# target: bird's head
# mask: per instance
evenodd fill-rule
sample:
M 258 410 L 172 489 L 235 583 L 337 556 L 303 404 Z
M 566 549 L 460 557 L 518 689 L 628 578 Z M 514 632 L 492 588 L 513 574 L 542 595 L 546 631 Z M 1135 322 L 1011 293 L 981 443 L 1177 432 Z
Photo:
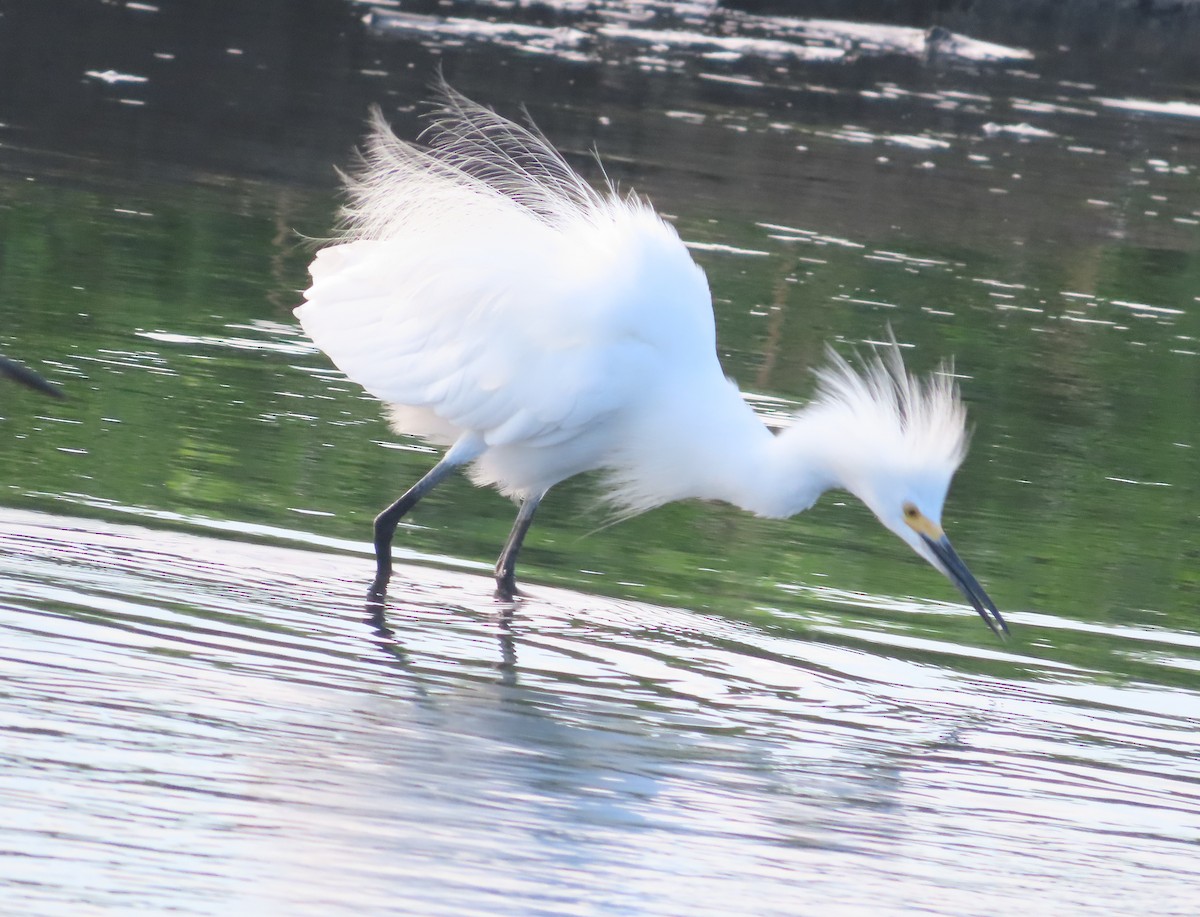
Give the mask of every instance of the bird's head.
M 941 526 L 941 512 L 949 481 L 949 476 L 935 482 L 918 480 L 903 484 L 893 481 L 892 486 L 870 487 L 855 491 L 886 527 L 911 546 L 913 550 L 949 579 L 996 634 L 1003 638 L 1008 632 L 1007 626 L 995 605 L 953 547 Z
M 830 477 L 865 503 L 878 519 L 953 583 L 995 633 L 1002 637 L 1009 631 L 999 611 L 951 545 L 941 526 L 942 509 L 952 478 L 967 452 L 966 414 L 951 372 L 945 368 L 924 381 L 907 373 L 895 343 L 883 357 L 877 354 L 857 370 L 832 351 L 829 365 L 818 372 L 819 392 L 811 410 L 820 417 L 823 436 L 829 445 L 828 456 Z

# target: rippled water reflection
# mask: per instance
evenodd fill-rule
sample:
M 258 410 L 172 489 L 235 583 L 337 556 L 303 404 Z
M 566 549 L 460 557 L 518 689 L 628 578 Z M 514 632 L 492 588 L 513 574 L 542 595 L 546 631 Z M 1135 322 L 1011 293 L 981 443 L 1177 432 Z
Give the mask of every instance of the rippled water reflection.
M 943 29 L 803 20 L 689 4 L 340 4 L 212 4 L 204 24 L 181 6 L 76 2 L 5 11 L 0 55 L 0 352 L 29 363 L 68 391 L 63 404 L 6 384 L 0 391 L 0 808 L 0 909 L 11 912 L 659 914 L 934 912 L 1186 913 L 1192 908 L 1200 827 L 1200 643 L 1196 623 L 1200 457 L 1200 294 L 1197 75 L 1190 20 L 1055 19 L 1055 29 L 948 13 Z M 610 174 L 668 211 L 713 281 L 723 361 L 768 423 L 780 422 L 806 395 L 825 340 L 846 350 L 894 328 L 918 368 L 954 355 L 977 431 L 947 508 L 948 529 L 1013 626 L 1014 640 L 999 645 L 949 588 L 853 504 L 835 496 L 789 524 L 752 519 L 723 507 L 680 505 L 601 531 L 587 482 L 555 489 L 522 556 L 531 598 L 510 614 L 491 600 L 490 565 L 512 520 L 507 502 L 451 481 L 399 532 L 393 596 L 382 620 L 366 606 L 370 517 L 434 461 L 429 449 L 388 433 L 377 410 L 304 341 L 290 314 L 309 253 L 299 236 L 327 233 L 335 201 L 331 165 L 346 162 L 368 104 L 381 101 L 407 135 L 436 63 L 458 87 L 510 113 L 522 103 L 583 170 L 596 146 Z
M 688 611 L 612 601 L 541 587 L 511 620 L 480 594 L 479 578 L 425 568 L 391 608 L 385 628 L 365 616 L 359 558 L 6 510 L 0 521 L 6 731 L 14 736 L 2 781 L 6 808 L 4 879 L 31 905 L 147 906 L 203 913 L 239 906 L 274 912 L 341 913 L 364 907 L 442 913 L 729 912 L 792 913 L 836 899 L 844 905 L 1000 913 L 1031 892 L 1050 906 L 1087 909 L 1096 884 L 1132 903 L 1184 905 L 1186 883 L 1200 879 L 1190 845 L 1199 827 L 1200 778 L 1190 703 L 1152 687 L 1106 687 L 1058 665 L 1019 683 L 902 658 L 889 659 Z

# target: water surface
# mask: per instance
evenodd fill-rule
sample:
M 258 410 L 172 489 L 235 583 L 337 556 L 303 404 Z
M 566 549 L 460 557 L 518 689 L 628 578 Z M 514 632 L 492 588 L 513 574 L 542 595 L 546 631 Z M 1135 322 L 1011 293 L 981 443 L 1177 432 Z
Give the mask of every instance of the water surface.
M 1198 591 L 1200 331 L 1200 86 L 1186 26 L 1146 20 L 1115 43 L 1086 30 L 1045 35 L 986 21 L 947 21 L 948 33 L 650 5 L 437 6 L 396 8 L 317 1 L 247 10 L 215 2 L 201 15 L 149 4 L 60 3 L 54 29 L 28 9 L 5 14 L 0 85 L 0 350 L 37 368 L 70 394 L 61 404 L 6 385 L 0 396 L 0 719 L 6 738 L 0 785 L 0 899 L 14 912 L 593 914 L 876 912 L 1006 913 L 1033 900 L 1064 913 L 1187 913 L 1194 895 L 1200 823 Z M 680 504 L 604 530 L 588 480 L 558 487 L 541 510 L 519 569 L 531 597 L 510 614 L 491 600 L 490 567 L 514 516 L 510 503 L 454 480 L 423 502 L 397 536 L 398 569 L 384 617 L 367 608 L 370 518 L 436 460 L 427 448 L 388 431 L 376 406 L 309 345 L 290 316 L 311 250 L 302 237 L 328 233 L 337 199 L 332 164 L 346 164 L 372 102 L 410 136 L 437 65 L 457 87 L 510 114 L 523 105 L 578 167 L 647 194 L 676 224 L 713 283 L 723 363 L 767 420 L 776 423 L 807 396 L 826 341 L 846 353 L 894 330 L 917 370 L 953 355 L 974 424 L 972 450 L 947 503 L 947 530 L 1012 624 L 1014 640 L 1000 645 L 945 582 L 841 494 L 789 523 L 753 519 L 728 507 Z

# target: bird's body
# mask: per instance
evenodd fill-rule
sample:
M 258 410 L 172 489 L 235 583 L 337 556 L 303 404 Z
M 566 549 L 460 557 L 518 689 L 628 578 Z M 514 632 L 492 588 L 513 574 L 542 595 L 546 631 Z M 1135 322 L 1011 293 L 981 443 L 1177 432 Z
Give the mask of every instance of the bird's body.
M 861 375 L 833 354 L 816 399 L 777 436 L 766 427 L 725 376 L 717 357 L 714 316 L 707 281 L 674 230 L 642 199 L 590 188 L 542 138 L 443 87 L 444 102 L 424 150 L 398 140 L 377 115 L 363 171 L 350 180 L 343 239 L 321 250 L 311 266 L 312 284 L 297 314 L 309 335 L 350 378 L 387 404 L 394 429 L 449 447 L 443 462 L 376 520 L 376 544 L 381 582 L 390 574 L 390 541 L 399 517 L 452 469 L 468 464 L 475 483 L 494 487 L 522 504 L 517 524 L 496 569 L 501 594 L 512 594 L 515 557 L 538 502 L 553 485 L 585 471 L 602 471 L 605 493 L 619 514 L 631 515 L 671 501 L 690 498 L 726 501 L 762 516 L 790 516 L 807 508 L 827 489 L 841 486 L 857 494 L 890 527 L 945 573 L 947 565 L 925 544 L 944 541 L 938 522 L 949 481 L 965 453 L 964 412 L 947 375 L 922 383 L 907 375 L 897 353 L 870 361 Z M 992 627 L 997 628 L 974 596 L 972 602 Z M 906 512 L 918 507 L 920 526 Z
M 429 229 L 416 222 L 392 238 L 357 240 L 322 250 L 313 265 L 313 285 L 301 313 L 306 329 L 341 367 L 358 367 L 352 377 L 388 405 L 396 428 L 448 446 L 468 434 L 478 439 L 481 452 L 472 469 L 475 480 L 517 498 L 526 498 L 583 471 L 614 465 L 619 444 L 635 442 L 625 431 L 661 404 L 670 410 L 661 365 L 686 366 L 692 382 L 710 376 L 725 386 L 716 358 L 713 319 L 704 278 L 672 231 L 649 210 L 623 206 L 598 220 L 577 220 L 561 233 L 512 206 L 469 225 Z M 471 269 L 464 271 L 462 251 L 474 252 Z

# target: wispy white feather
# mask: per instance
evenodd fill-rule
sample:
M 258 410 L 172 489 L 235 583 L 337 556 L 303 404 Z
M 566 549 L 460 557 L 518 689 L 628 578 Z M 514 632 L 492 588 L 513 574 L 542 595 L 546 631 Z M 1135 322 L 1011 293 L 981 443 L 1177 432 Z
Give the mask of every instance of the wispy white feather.
M 875 442 L 877 450 L 895 464 L 917 463 L 929 467 L 940 466 L 949 473 L 957 468 L 965 457 L 968 441 L 966 414 L 951 367 L 944 365 L 924 380 L 906 370 L 894 338 L 889 348 L 878 350 L 857 369 L 830 347 L 827 352 L 827 365 L 817 370 L 818 390 L 809 412 L 834 412 L 846 417 L 845 429 L 861 431 L 862 435 Z
M 392 238 L 415 224 L 425 228 L 440 222 L 469 220 L 471 211 L 494 212 L 516 208 L 551 228 L 560 228 L 581 220 L 611 219 L 614 211 L 648 209 L 648 205 L 633 197 L 621 198 L 610 184 L 599 192 L 582 179 L 534 126 L 521 126 L 466 98 L 443 82 L 437 87 L 438 103 L 421 138 L 423 147 L 396 138 L 378 108 L 372 110 L 370 134 L 360 170 L 344 177 L 349 200 L 342 212 L 342 233 L 344 240 Z

